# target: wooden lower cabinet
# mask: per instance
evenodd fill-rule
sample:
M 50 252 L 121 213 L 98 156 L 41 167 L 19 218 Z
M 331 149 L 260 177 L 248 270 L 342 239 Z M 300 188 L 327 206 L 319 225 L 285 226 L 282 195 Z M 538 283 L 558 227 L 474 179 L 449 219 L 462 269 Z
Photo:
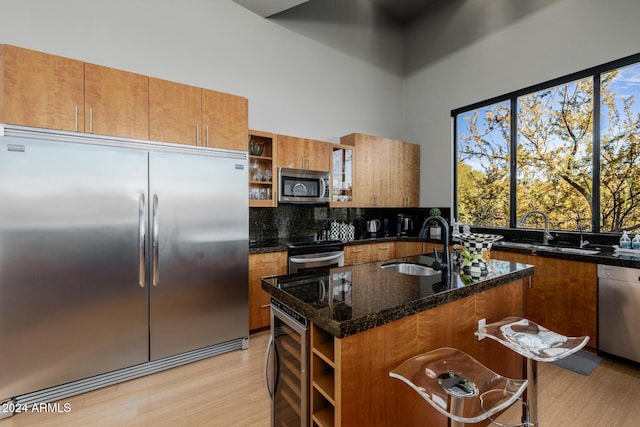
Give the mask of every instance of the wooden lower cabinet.
M 396 256 L 396 241 L 388 241 L 390 242 L 371 243 L 352 245 L 347 245 L 344 249 L 345 265 L 351 265 L 363 263 L 380 261 L 395 258 Z
M 256 330 L 270 326 L 270 295 L 261 288 L 261 279 L 263 276 L 282 275 L 287 273 L 287 251 L 262 254 L 249 254 L 249 326 L 250 330 Z
M 503 251 L 491 250 L 491 258 L 535 265 L 535 273 L 526 294 L 526 317 L 531 320 L 559 334 L 570 336 L 590 336 L 588 347 L 597 348 L 597 264 L 591 263 Z
M 404 257 L 410 256 L 419 255 L 423 254 L 423 242 L 411 242 L 399 241 L 395 243 L 396 250 L 395 257 L 399 258 Z
M 528 280 L 520 279 L 515 281 L 370 330 L 341 339 L 333 337 L 315 325 L 311 325 L 311 373 L 310 408 L 312 426 L 418 426 L 443 427 L 447 425 L 447 418 L 434 409 L 406 384 L 389 376 L 388 372 L 410 357 L 442 347 L 454 347 L 464 351 L 498 373 L 515 378 L 524 378 L 525 370 L 521 356 L 490 339 L 478 341 L 474 334 L 479 319 L 485 318 L 489 324 L 509 316 L 523 316 L 524 310 L 525 286 Z
M 344 265 L 352 265 L 361 263 L 370 262 L 370 244 L 361 244 L 357 245 L 349 245 L 345 246 L 344 251 Z
M 396 257 L 396 242 L 383 242 L 372 244 L 370 248 L 370 256 L 372 262 L 381 261 L 391 259 Z

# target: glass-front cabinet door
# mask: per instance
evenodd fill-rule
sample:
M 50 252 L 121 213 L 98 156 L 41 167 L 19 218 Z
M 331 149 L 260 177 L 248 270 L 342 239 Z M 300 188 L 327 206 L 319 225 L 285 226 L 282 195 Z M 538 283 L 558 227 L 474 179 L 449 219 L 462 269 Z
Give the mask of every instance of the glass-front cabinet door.
M 333 147 L 332 172 L 332 187 L 331 207 L 351 207 L 353 204 L 353 165 L 354 147 L 349 145 L 337 144 Z

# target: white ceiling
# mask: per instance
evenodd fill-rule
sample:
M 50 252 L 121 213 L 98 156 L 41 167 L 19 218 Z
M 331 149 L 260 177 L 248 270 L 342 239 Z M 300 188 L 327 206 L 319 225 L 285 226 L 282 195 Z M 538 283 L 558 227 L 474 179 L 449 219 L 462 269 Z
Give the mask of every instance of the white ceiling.
M 232 0 L 235 2 L 257 14 L 263 17 L 268 17 L 306 2 L 309 0 Z
M 400 24 L 404 24 L 425 13 L 432 8 L 437 4 L 448 0 L 368 0 Z M 306 2 L 310 0 L 232 0 L 235 2 L 263 17 L 269 17 Z

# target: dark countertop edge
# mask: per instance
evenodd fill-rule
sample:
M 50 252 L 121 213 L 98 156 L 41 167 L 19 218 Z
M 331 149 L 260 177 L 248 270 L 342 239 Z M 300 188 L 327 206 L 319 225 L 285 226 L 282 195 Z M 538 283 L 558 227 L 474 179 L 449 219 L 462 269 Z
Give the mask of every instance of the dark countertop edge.
M 327 307 L 316 309 L 309 305 L 301 302 L 287 293 L 262 282 L 262 288 L 276 298 L 308 319 L 316 325 L 337 338 L 344 338 L 430 309 L 464 298 L 513 281 L 533 275 L 535 270 L 532 265 L 517 264 L 523 266 L 519 270 L 469 285 L 462 288 L 458 288 L 424 298 L 373 314 L 342 322 L 327 320 L 330 316 L 320 314 L 330 309 Z
M 613 250 L 607 251 L 602 251 L 598 254 L 594 255 L 586 255 L 547 251 L 523 248 L 510 247 L 495 245 L 492 249 L 499 251 L 512 252 L 538 256 L 601 264 L 635 268 L 640 268 L 640 257 L 634 257 L 634 259 L 619 257 L 613 255 Z M 429 239 L 425 240 L 411 236 L 395 236 L 388 237 L 361 239 L 345 242 L 345 246 L 364 244 L 370 244 L 386 242 L 415 242 L 442 243 L 442 240 L 433 240 Z M 287 251 L 288 249 L 286 245 L 276 245 L 278 246 L 260 247 L 254 247 L 249 250 L 249 254 L 260 254 L 276 252 Z
M 638 259 L 630 259 L 618 257 L 613 255 L 613 250 L 609 251 L 602 251 L 598 254 L 590 255 L 575 254 L 532 249 L 511 247 L 496 245 L 492 247 L 492 251 L 499 251 L 520 253 L 529 255 L 569 260 L 626 267 L 635 268 L 640 268 L 640 257 L 635 257 Z
M 391 237 L 371 238 L 361 239 L 345 242 L 345 246 L 348 246 L 362 244 L 368 244 L 388 242 L 424 242 L 424 240 L 417 237 L 407 236 L 393 236 Z M 249 247 L 249 254 L 260 254 L 276 252 L 287 251 L 288 249 L 284 243 L 272 246 L 256 247 Z M 439 243 L 443 243 L 440 241 L 433 240 L 432 242 Z M 427 240 L 428 242 L 432 240 Z

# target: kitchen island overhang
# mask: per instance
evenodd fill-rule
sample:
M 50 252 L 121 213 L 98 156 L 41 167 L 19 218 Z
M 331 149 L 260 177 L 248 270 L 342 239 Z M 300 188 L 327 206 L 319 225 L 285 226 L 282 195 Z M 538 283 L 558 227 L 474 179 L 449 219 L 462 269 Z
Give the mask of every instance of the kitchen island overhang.
M 488 290 L 534 274 L 534 266 L 498 260 L 489 260 L 488 274 L 475 280 L 455 269 L 447 280 L 443 282 L 441 273 L 430 276 L 417 276 L 384 269 L 382 266 L 395 263 L 406 263 L 432 266 L 435 259 L 425 254 L 395 259 L 306 272 L 301 274 L 266 277 L 262 279 L 262 289 L 335 337 L 343 338 Z

